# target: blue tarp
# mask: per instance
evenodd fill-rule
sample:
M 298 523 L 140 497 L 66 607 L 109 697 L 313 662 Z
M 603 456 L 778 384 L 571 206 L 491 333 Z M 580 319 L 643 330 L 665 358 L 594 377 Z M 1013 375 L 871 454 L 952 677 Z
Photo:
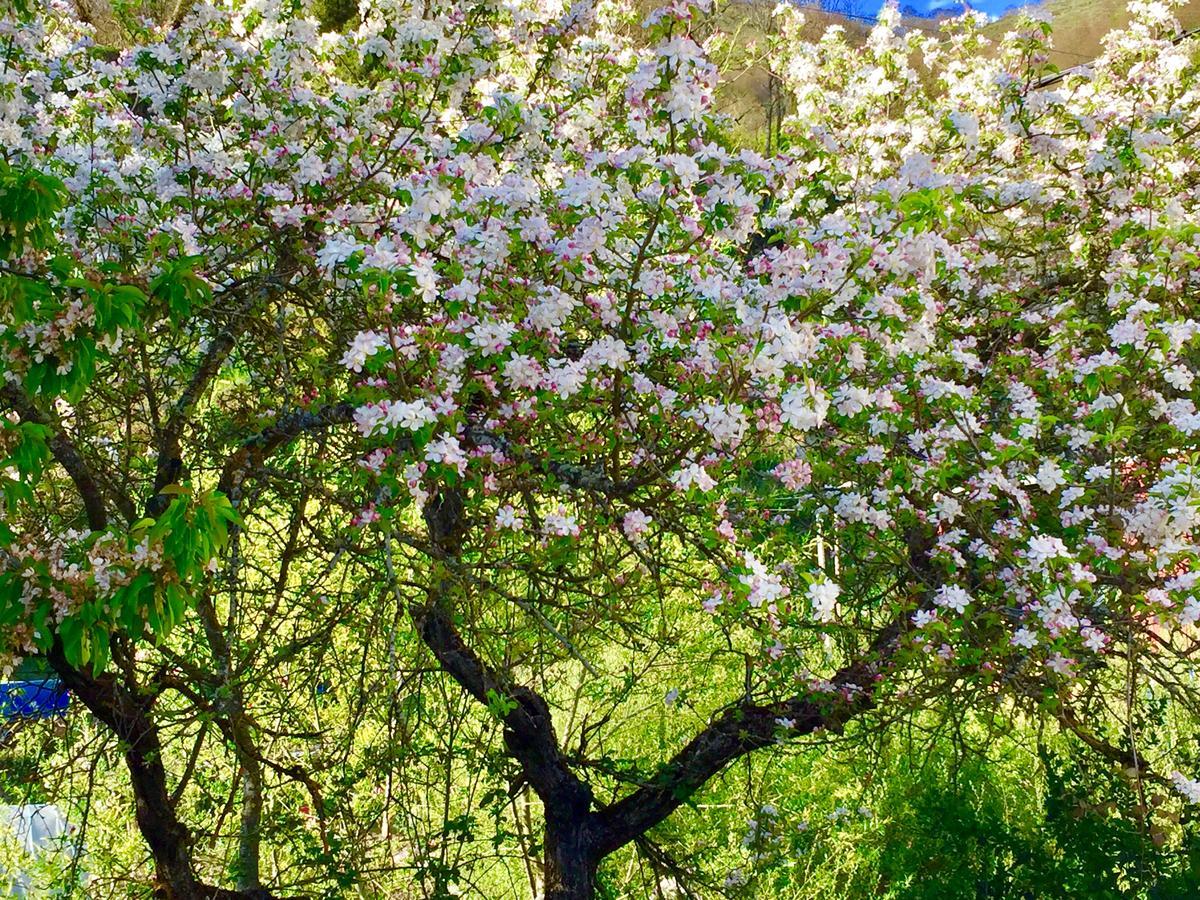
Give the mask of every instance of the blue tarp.
M 960 0 L 898 0 L 902 15 L 929 18 L 936 18 L 947 15 L 954 16 L 961 15 L 967 7 L 974 11 L 985 13 L 993 19 L 1020 7 L 1036 7 L 1041 0 L 967 0 L 967 5 Z M 887 0 L 799 0 L 799 5 L 819 6 L 827 11 L 841 14 L 856 19 L 876 20 Z
M 69 694 L 56 677 L 37 680 L 15 681 L 0 683 L 0 718 L 10 719 L 17 718 L 47 718 L 65 713 L 69 703 Z

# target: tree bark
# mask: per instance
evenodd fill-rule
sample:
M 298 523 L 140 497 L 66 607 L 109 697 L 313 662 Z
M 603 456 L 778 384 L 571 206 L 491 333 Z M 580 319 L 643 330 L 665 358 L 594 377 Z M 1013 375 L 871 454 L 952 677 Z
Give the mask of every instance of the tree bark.
M 169 796 L 160 740 L 145 703 L 120 685 L 110 673 L 97 676 L 71 666 L 65 657 L 60 643 L 56 641 L 48 656 L 49 662 L 64 684 L 85 706 L 117 736 L 124 746 L 124 755 L 135 797 L 135 813 L 139 828 L 151 851 L 159 884 L 159 894 L 167 900 L 197 900 L 214 896 L 211 889 L 205 891 L 196 878 L 192 867 L 190 850 L 191 838 L 187 828 L 179 820 Z
M 594 888 L 599 859 L 590 813 L 582 809 L 574 820 L 548 824 L 545 833 L 545 886 L 543 896 L 546 900 L 593 900 L 595 895 Z
M 135 820 L 155 862 L 156 895 L 167 900 L 272 900 L 274 894 L 258 886 L 257 865 L 252 866 L 254 877 L 243 889 L 231 890 L 206 884 L 196 878 L 191 855 L 191 833 L 178 816 L 169 791 L 159 732 L 151 714 L 151 702 L 133 687 L 124 685 L 111 673 L 94 674 L 86 667 L 75 668 L 67 659 L 57 637 L 46 658 L 66 688 L 120 740 L 135 799 Z M 109 518 L 104 496 L 86 460 L 62 430 L 14 384 L 0 386 L 0 397 L 24 420 L 52 428 L 47 444 L 53 456 L 66 470 L 80 495 L 90 530 L 100 532 L 108 527 Z M 270 435 L 267 453 L 311 424 L 307 420 L 284 430 L 281 436 Z M 112 503 L 131 521 L 135 516 L 135 507 L 129 497 L 115 496 Z M 344 411 L 318 420 L 319 425 L 333 424 Z M 258 811 L 253 813 L 256 839 Z
M 593 900 L 599 861 L 654 828 L 734 760 L 759 749 L 822 730 L 840 731 L 850 719 L 874 707 L 876 686 L 908 627 L 907 612 L 879 629 L 867 650 L 838 670 L 831 679 L 838 691 L 824 697 L 805 693 L 771 703 L 754 703 L 748 698 L 726 709 L 663 765 L 654 777 L 620 800 L 596 810 L 592 788 L 578 776 L 561 752 L 547 701 L 530 687 L 513 683 L 506 672 L 494 669 L 464 642 L 452 615 L 456 573 L 467 527 L 465 498 L 459 488 L 444 488 L 431 498 L 423 512 L 431 546 L 431 585 L 424 601 L 406 604 L 420 637 L 446 673 L 481 704 L 491 709 L 502 702 L 505 746 L 545 808 L 545 900 Z M 909 577 L 927 596 L 937 580 L 927 561 L 933 539 L 924 529 L 913 529 L 907 536 L 906 559 Z M 602 493 L 613 488 L 610 482 L 592 477 L 577 487 Z M 390 542 L 386 548 L 393 589 L 401 602 L 392 567 Z

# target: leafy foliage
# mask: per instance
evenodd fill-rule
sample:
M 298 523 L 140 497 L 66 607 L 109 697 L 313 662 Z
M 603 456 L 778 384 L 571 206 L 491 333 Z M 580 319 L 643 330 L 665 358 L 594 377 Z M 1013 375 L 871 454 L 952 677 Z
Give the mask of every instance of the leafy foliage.
M 1196 157 L 1200 80 L 1194 44 L 1176 40 L 1170 6 L 1141 3 L 1092 69 L 1059 79 L 1045 60 L 1051 28 L 1029 18 L 991 54 L 976 17 L 950 22 L 940 37 L 904 32 L 893 9 L 859 48 L 832 32 L 808 42 L 797 9 L 779 9 L 767 51 L 792 115 L 775 123 L 766 154 L 744 149 L 712 104 L 721 74 L 705 50 L 715 21 L 705 3 L 642 12 L 626 4 L 364 2 L 356 7 L 230 0 L 193 6 L 169 29 L 127 17 L 134 45 L 109 54 L 64 7 L 24 11 L 3 23 L 3 161 L 0 170 L 0 490 L 0 663 L 45 657 L 77 702 L 55 734 L 21 728 L 13 771 L 87 820 L 91 896 L 526 896 L 1149 896 L 1194 890 L 1194 674 L 1198 597 Z

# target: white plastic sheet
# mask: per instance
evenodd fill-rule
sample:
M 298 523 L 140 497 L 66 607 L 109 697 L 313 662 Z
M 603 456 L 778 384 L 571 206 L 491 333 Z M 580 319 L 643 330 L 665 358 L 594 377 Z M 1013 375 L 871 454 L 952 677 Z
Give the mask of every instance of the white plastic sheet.
M 0 805 L 0 823 L 13 834 L 23 851 L 31 857 L 37 857 L 47 852 L 60 851 L 72 857 L 76 848 L 71 836 L 75 829 L 60 810 L 52 804 L 28 804 L 24 805 Z M 0 891 L 7 885 L 10 897 L 25 898 L 30 894 L 31 882 L 27 875 L 20 874 L 8 885 L 9 877 L 0 870 Z

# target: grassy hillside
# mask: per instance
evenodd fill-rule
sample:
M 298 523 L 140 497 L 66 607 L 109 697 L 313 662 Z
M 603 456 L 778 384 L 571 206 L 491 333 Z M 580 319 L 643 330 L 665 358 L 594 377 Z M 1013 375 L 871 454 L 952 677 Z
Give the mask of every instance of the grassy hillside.
M 1126 6 L 1127 0 L 1047 0 L 1037 6 L 1050 14 L 1054 27 L 1055 50 L 1050 60 L 1061 69 L 1085 63 L 1101 53 L 1101 41 L 1106 34 L 1127 24 L 1129 16 Z M 1191 0 L 1176 13 L 1184 30 L 1200 27 L 1200 0 Z M 998 39 L 1011 28 L 1011 13 L 984 29 L 994 39 Z
M 717 94 L 717 107 L 723 113 L 730 116 L 747 135 L 758 136 L 766 133 L 773 109 L 779 106 L 780 99 L 776 95 L 777 87 L 762 59 L 768 41 L 775 28 L 772 12 L 775 6 L 774 0 L 726 0 L 718 8 L 715 30 L 725 36 L 722 45 L 712 54 L 722 70 L 722 83 Z M 806 5 L 804 34 L 807 39 L 816 40 L 830 27 L 837 26 L 845 30 L 848 40 L 857 44 L 865 41 L 870 29 L 869 24 Z
M 716 54 L 725 76 L 718 97 L 718 109 L 732 117 L 753 142 L 765 144 L 773 109 L 780 105 L 769 73 L 762 63 L 758 48 L 764 44 L 771 28 L 771 13 L 776 0 L 727 0 L 721 8 L 716 28 L 728 37 L 723 56 Z M 1103 36 L 1128 24 L 1127 0 L 1047 0 L 1033 5 L 1052 16 L 1055 48 L 1049 60 L 1061 69 L 1084 64 L 1100 55 Z M 852 19 L 815 7 L 817 0 L 798 0 L 804 8 L 807 36 L 817 38 L 831 25 L 843 27 L 850 42 L 864 42 L 871 26 L 860 19 Z M 1176 14 L 1184 31 L 1200 27 L 1200 0 L 1189 0 Z M 998 42 L 1012 27 L 1021 10 L 1015 10 L 985 28 L 985 35 Z M 905 20 L 914 27 L 936 28 L 931 19 Z

